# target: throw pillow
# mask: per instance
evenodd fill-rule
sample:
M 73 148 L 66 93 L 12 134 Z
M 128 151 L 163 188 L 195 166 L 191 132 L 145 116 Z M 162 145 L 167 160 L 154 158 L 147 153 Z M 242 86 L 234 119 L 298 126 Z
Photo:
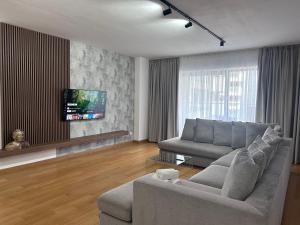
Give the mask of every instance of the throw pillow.
M 186 140 L 188 140 L 193 141 L 194 137 L 194 132 L 196 124 L 196 120 L 194 119 L 186 119 L 185 122 L 184 128 L 182 134 L 181 139 Z
M 214 137 L 213 144 L 223 146 L 230 146 L 231 148 L 232 142 L 232 122 L 215 121 L 214 126 Z
M 248 148 L 249 146 L 255 139 L 258 135 L 263 136 L 264 133 L 268 127 L 268 125 L 267 124 L 253 123 L 246 123 L 246 147 Z
M 283 137 L 283 134 L 281 126 L 277 124 L 277 125 L 274 126 L 274 131 L 276 131 L 280 137 Z
M 277 131 L 276 131 L 270 127 L 268 127 L 264 133 L 262 139 L 263 140 L 267 143 L 270 144 L 276 144 L 280 142 L 282 140 Z
M 259 168 L 259 173 L 258 178 L 261 178 L 263 174 L 266 167 L 267 161 L 265 153 L 261 151 L 257 151 L 252 154 L 250 154 L 254 161 L 257 165 Z
M 270 158 L 268 158 L 267 165 L 269 165 L 271 160 L 276 152 L 279 145 L 282 139 L 279 135 L 279 133 L 270 127 L 268 127 L 263 136 L 262 139 L 264 141 L 271 146 L 272 150 L 272 154 Z
M 249 146 L 247 150 L 248 150 L 251 156 L 259 167 L 260 172 L 259 173 L 259 177 L 261 177 L 262 176 L 264 171 L 267 166 L 268 158 L 271 157 L 272 153 L 272 151 L 271 146 L 264 142 L 260 136 L 257 136 L 253 143 Z
M 233 149 L 237 149 L 240 148 L 245 147 L 246 143 L 246 123 L 240 122 L 232 122 L 232 147 Z
M 259 167 L 257 166 L 247 150 L 238 151 L 233 160 L 226 176 L 224 184 L 221 191 L 222 196 L 224 196 L 238 200 L 245 200 L 246 198 L 253 190 L 257 181 L 259 173 Z
M 211 143 L 213 142 L 213 138 L 214 132 L 213 134 L 214 126 L 214 122 L 216 121 L 210 120 L 198 119 L 197 117 L 196 122 L 196 124 L 194 140 L 196 142 L 207 143 Z
M 278 124 L 274 126 L 274 130 L 279 133 L 282 131 L 281 126 Z

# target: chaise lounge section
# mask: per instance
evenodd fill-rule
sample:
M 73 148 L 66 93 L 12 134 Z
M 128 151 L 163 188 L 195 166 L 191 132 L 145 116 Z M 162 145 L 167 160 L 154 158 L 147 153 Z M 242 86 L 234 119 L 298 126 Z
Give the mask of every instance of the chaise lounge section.
M 198 159 L 199 166 L 203 167 L 207 167 L 209 165 L 217 159 L 232 152 L 233 150 L 231 147 L 227 146 L 220 146 L 208 143 L 200 143 L 188 140 L 184 140 L 179 137 L 176 137 L 159 143 L 160 153 L 161 155 L 167 153 L 174 153 L 187 156 L 192 156 Z

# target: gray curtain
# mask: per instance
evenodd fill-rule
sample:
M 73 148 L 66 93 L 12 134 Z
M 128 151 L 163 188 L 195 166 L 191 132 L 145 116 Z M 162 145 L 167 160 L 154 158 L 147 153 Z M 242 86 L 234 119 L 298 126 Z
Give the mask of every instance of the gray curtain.
M 292 46 L 276 47 L 264 48 L 260 50 L 259 57 L 259 73 L 258 88 L 257 109 L 256 118 L 257 122 L 278 123 L 282 126 L 285 137 L 293 137 L 294 159 L 295 164 L 300 162 L 300 84 L 300 45 L 294 45 Z
M 150 61 L 149 80 L 149 141 L 153 142 L 157 142 L 177 136 L 177 117 L 178 95 L 179 64 L 179 58 L 174 58 L 172 59 L 166 59 L 154 60 Z

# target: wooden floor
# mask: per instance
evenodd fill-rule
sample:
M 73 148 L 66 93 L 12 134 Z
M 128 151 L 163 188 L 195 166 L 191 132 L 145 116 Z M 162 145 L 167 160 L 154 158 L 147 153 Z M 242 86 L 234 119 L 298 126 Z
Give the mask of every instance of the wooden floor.
M 106 191 L 147 173 L 152 172 L 159 168 L 173 167 L 179 169 L 183 178 L 186 178 L 198 172 L 198 169 L 187 167 L 177 167 L 152 161 L 149 158 L 158 154 L 158 150 L 156 145 L 148 143 L 128 143 L 109 148 L 66 156 L 46 161 L 0 171 L 0 225 L 98 225 L 98 211 L 96 205 L 96 200 L 97 196 Z M 300 167 L 293 167 L 288 191 L 283 222 L 283 225 L 300 225 Z

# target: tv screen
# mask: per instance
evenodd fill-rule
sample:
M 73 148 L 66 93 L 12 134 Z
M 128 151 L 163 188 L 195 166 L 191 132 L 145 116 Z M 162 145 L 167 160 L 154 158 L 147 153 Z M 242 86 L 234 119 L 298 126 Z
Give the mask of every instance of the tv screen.
M 105 116 L 106 98 L 107 94 L 106 91 L 89 90 L 71 89 L 66 89 L 64 92 L 64 120 L 70 121 L 77 120 L 86 120 L 103 119 Z

